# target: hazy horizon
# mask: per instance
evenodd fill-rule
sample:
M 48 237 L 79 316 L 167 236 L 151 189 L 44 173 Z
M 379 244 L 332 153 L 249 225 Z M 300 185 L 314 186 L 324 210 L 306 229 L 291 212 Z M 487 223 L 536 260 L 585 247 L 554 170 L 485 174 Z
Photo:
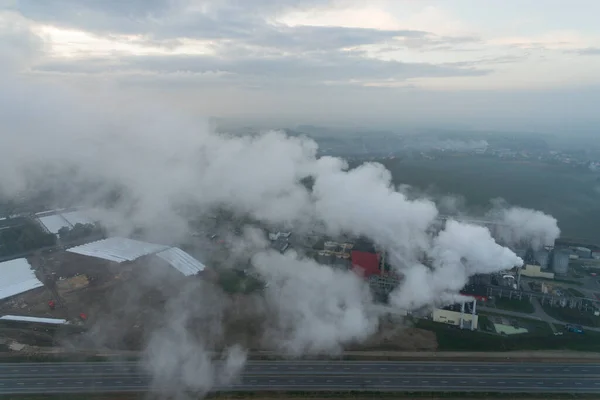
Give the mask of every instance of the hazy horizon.
M 513 1 L 483 3 L 463 0 L 432 1 L 375 0 L 371 1 L 297 0 L 244 2 L 236 0 L 168 0 L 109 2 L 85 2 L 66 0 L 47 2 L 17 0 L 0 2 L 0 74 L 7 83 L 50 84 L 85 92 L 92 102 L 96 96 L 118 96 L 128 103 L 155 101 L 200 116 L 278 125 L 313 124 L 346 126 L 357 125 L 380 129 L 398 126 L 458 126 L 470 129 L 552 132 L 594 132 L 600 123 L 595 107 L 600 98 L 600 30 L 593 16 L 600 14 L 600 3 L 592 1 Z

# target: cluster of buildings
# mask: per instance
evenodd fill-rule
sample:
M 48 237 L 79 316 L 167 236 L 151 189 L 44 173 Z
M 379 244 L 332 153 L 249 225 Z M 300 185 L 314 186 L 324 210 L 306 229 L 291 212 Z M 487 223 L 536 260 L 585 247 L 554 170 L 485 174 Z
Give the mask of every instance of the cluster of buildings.
M 90 235 L 66 242 L 60 239 L 67 232 L 74 230 L 80 231 L 82 227 L 94 227 L 98 226 L 90 215 L 83 210 L 55 210 L 24 216 L 15 216 L 15 220 L 26 221 L 28 230 L 33 226 L 44 235 L 57 237 L 57 241 L 53 246 L 28 249 L 26 254 L 8 255 L 0 264 L 0 324 L 41 324 L 46 326 L 79 323 L 88 317 L 84 304 L 71 304 L 72 308 L 77 308 L 77 312 L 65 311 L 67 307 L 61 295 L 65 293 L 73 293 L 84 288 L 99 280 L 106 282 L 117 279 L 130 273 L 145 273 L 139 269 L 148 268 L 150 262 L 157 268 L 175 276 L 190 277 L 203 275 L 206 269 L 205 265 L 189 253 L 178 247 L 167 246 L 121 237 L 112 237 L 106 238 Z M 93 229 L 85 232 L 99 233 L 102 231 Z M 14 225 L 17 230 L 22 222 Z M 62 306 L 55 311 L 57 305 Z

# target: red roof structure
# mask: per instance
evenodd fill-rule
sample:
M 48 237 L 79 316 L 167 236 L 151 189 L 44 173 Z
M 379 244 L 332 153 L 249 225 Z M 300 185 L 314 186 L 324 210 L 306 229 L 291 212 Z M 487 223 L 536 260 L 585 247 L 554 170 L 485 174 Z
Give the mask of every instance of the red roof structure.
M 372 275 L 377 275 L 381 273 L 379 266 L 380 262 L 380 258 L 379 254 L 367 252 L 355 251 L 351 251 L 351 258 L 352 264 L 355 270 L 365 277 L 368 277 Z

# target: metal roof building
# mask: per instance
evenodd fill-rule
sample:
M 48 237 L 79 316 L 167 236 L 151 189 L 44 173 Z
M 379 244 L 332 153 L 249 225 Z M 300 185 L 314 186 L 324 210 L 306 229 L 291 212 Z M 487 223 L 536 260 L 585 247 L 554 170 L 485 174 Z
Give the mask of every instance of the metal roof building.
M 172 247 L 145 242 L 119 237 L 112 237 L 68 249 L 67 252 L 98 258 L 118 263 L 127 262 L 131 262 L 145 256 L 155 255 L 186 276 L 191 276 L 197 274 L 205 269 L 205 265 L 184 251 L 176 247 Z
M 75 210 L 66 212 L 62 210 L 55 210 L 42 212 L 36 214 L 38 221 L 51 233 L 57 234 L 62 227 L 71 228 L 77 224 L 93 224 L 94 220 L 83 210 Z
M 49 215 L 41 217 L 38 217 L 39 222 L 51 233 L 58 234 L 59 230 L 65 227 L 70 228 L 71 226 L 68 221 L 59 214 L 55 214 L 53 215 Z
M 67 320 L 63 319 L 43 318 L 37 317 L 21 316 L 9 315 L 5 315 L 1 317 L 0 316 L 0 320 L 7 321 L 27 322 L 34 323 L 40 323 L 49 324 L 62 325 L 70 323 Z
M 113 237 L 101 240 L 74 247 L 67 250 L 69 252 L 103 259 L 119 263 L 129 261 L 133 261 L 141 257 L 167 250 L 169 246 L 154 244 L 121 237 Z
M 156 254 L 156 256 L 162 259 L 186 276 L 191 276 L 197 274 L 205 269 L 205 265 L 184 251 L 176 247 L 172 247 Z
M 37 278 L 28 261 L 24 258 L 21 258 L 0 263 L 0 300 L 8 298 L 34 289 L 43 286 L 43 283 Z

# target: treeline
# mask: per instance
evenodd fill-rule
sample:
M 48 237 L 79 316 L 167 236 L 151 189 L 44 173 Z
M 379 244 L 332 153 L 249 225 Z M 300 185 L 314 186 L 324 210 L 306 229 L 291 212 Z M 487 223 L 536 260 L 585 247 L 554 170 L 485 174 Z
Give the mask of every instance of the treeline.
M 35 250 L 40 248 L 53 246 L 56 245 L 56 235 L 44 232 L 36 223 L 25 218 L 20 218 L 18 224 L 0 230 L 0 257 L 7 257 Z

